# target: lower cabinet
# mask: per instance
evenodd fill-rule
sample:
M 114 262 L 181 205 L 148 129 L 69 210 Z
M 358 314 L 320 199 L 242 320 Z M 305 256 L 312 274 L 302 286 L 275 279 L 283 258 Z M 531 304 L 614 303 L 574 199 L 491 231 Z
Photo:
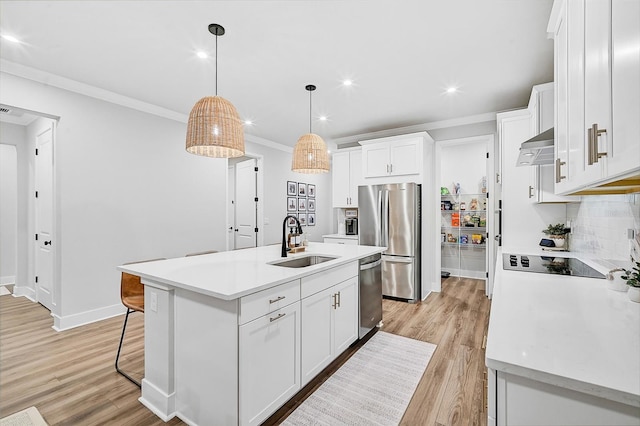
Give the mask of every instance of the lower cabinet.
M 257 425 L 261 423 L 297 392 L 301 388 L 300 377 L 300 302 L 296 302 L 283 308 L 261 317 L 239 327 L 239 419 L 241 425 Z
M 328 365 L 352 343 L 358 338 L 358 296 L 357 277 L 353 277 L 302 299 L 301 303 L 302 319 L 302 386 L 305 385 Z
M 489 369 L 489 398 L 488 425 L 540 425 L 636 425 L 640 424 L 639 408 L 554 385 L 500 371 Z

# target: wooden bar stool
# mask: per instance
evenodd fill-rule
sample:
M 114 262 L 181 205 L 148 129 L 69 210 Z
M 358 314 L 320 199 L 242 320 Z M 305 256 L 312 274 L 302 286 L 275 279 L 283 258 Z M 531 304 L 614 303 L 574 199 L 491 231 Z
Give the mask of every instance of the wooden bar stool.
M 121 272 L 121 300 L 127 311 L 124 321 L 122 332 L 115 362 L 116 371 L 141 388 L 141 383 L 135 380 L 130 376 L 119 368 L 119 358 L 122 347 L 129 315 L 135 311 L 144 313 L 144 286 L 141 282 L 140 277 L 126 272 Z M 160 258 L 136 262 L 131 262 L 126 264 L 148 262 L 166 259 Z

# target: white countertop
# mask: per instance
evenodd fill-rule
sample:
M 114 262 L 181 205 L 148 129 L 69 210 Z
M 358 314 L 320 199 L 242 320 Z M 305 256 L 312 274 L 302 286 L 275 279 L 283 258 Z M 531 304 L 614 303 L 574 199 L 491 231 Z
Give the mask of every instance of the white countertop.
M 321 236 L 324 238 L 338 238 L 349 239 L 358 240 L 358 235 L 354 235 L 338 234 L 329 234 Z
M 273 245 L 249 249 L 229 251 L 197 256 L 176 258 L 152 262 L 122 265 L 118 267 L 119 270 L 140 276 L 144 284 L 158 283 L 199 293 L 226 300 L 232 300 L 270 287 L 354 261 L 384 251 L 386 247 L 328 244 L 311 242 L 304 252 L 287 255 L 289 259 L 311 255 L 337 256 L 337 258 L 323 263 L 302 268 L 291 268 L 272 265 L 268 263 L 286 259 L 281 257 L 281 245 Z
M 498 254 L 486 352 L 486 365 L 491 368 L 635 406 L 640 408 L 640 303 L 629 301 L 626 293 L 613 291 L 606 287 L 607 280 L 502 270 L 502 250 Z M 509 250 L 509 254 L 557 255 L 563 257 L 575 257 L 570 253 L 552 253 L 536 251 L 518 252 Z M 606 273 L 608 269 L 588 259 L 579 258 L 598 271 Z

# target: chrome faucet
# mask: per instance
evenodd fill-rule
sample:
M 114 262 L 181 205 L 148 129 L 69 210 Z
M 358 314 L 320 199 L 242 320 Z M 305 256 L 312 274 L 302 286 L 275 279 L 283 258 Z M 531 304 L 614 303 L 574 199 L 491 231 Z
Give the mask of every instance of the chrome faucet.
M 296 221 L 297 225 L 297 230 L 300 235 L 303 233 L 302 230 L 299 220 L 294 216 L 288 215 L 284 218 L 283 225 L 283 234 L 281 252 L 281 257 L 287 257 L 287 253 L 288 249 L 286 243 L 286 225 L 288 218 L 292 218 Z

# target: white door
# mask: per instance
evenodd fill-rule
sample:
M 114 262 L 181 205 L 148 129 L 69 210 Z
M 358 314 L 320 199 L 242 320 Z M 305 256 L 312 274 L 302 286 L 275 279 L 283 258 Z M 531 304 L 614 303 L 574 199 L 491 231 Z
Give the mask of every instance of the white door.
M 36 192 L 35 207 L 36 215 L 35 219 L 37 236 L 35 263 L 35 277 L 36 300 L 51 311 L 54 305 L 53 282 L 53 245 L 57 243 L 52 239 L 53 215 L 53 121 L 50 127 L 36 136 L 36 150 L 35 171 Z
M 235 233 L 235 249 L 248 248 L 257 246 L 257 208 L 258 204 L 256 200 L 257 196 L 257 178 L 256 163 L 255 159 L 250 159 L 236 164 L 235 181 L 236 190 L 235 205 L 235 216 L 236 220 Z
M 227 250 L 235 250 L 235 231 L 234 233 L 235 225 L 235 190 L 236 192 L 235 183 L 235 166 L 229 166 L 228 169 L 228 222 L 227 226 L 228 246 Z

